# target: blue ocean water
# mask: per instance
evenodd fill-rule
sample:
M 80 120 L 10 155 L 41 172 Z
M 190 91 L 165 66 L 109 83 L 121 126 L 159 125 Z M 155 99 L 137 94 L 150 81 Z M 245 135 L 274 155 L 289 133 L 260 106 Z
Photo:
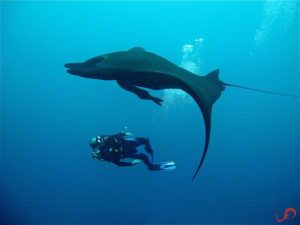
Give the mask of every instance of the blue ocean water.
M 285 97 L 227 87 L 213 108 L 211 141 L 204 164 L 195 180 L 191 179 L 201 158 L 205 135 L 202 115 L 193 99 L 179 90 L 150 91 L 152 95 L 165 99 L 162 108 L 121 89 L 115 82 L 86 79 L 67 74 L 63 64 L 70 62 L 80 62 L 92 57 L 114 51 L 127 50 L 135 46 L 140 46 L 203 76 L 215 69 L 220 69 L 220 79 L 225 82 L 254 88 L 299 95 L 299 1 L 193 2 L 75 2 L 1 1 L 1 178 L 0 224 L 146 224 L 150 225 L 167 224 L 276 224 L 275 213 L 281 220 L 286 209 L 292 207 L 300 214 L 299 159 L 299 98 Z M 93 135 L 112 134 L 120 131 L 131 131 L 135 137 L 150 137 L 156 161 L 174 160 L 178 166 L 175 172 L 149 172 L 143 164 L 133 167 L 107 171 L 97 160 L 92 160 L 88 142 Z M 280 223 L 283 224 L 300 224 L 300 215 Z M 104 167 L 114 168 L 110 163 Z

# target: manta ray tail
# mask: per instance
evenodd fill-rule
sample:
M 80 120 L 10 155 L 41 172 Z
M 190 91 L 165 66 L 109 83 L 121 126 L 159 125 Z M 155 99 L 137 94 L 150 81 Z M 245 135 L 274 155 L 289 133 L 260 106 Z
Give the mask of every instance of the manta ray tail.
M 193 177 L 193 181 L 196 176 L 204 161 L 207 151 L 210 139 L 211 121 L 211 113 L 213 105 L 220 96 L 222 92 L 225 88 L 225 86 L 228 86 L 240 88 L 266 93 L 286 96 L 295 97 L 299 98 L 299 96 L 268 91 L 255 89 L 237 85 L 225 83 L 219 80 L 219 70 L 214 70 L 205 77 L 201 76 L 195 76 L 185 81 L 188 85 L 188 89 L 186 90 L 194 99 L 197 103 L 202 113 L 204 119 L 206 135 L 205 138 L 205 144 L 204 149 L 201 160 L 197 169 Z
M 197 169 L 193 177 L 193 181 L 194 180 L 204 161 L 207 151 L 210 139 L 211 121 L 211 113 L 213 105 L 220 96 L 226 85 L 227 86 L 236 87 L 250 90 L 272 94 L 288 96 L 293 97 L 298 97 L 300 96 L 293 95 L 274 92 L 255 89 L 241 86 L 232 84 L 228 84 L 223 82 L 219 80 L 219 70 L 214 70 L 206 76 L 195 76 L 185 80 L 188 87 L 186 90 L 194 99 L 197 103 L 202 113 L 204 119 L 206 135 L 205 138 L 205 144 L 204 149 L 201 160 Z
M 300 96 L 288 94 L 275 92 L 262 90 L 250 88 L 242 86 L 232 84 L 228 84 L 223 82 L 220 82 L 225 86 L 229 86 L 234 87 L 241 88 L 254 91 L 266 93 L 270 94 L 279 95 L 291 97 L 295 97 L 297 98 Z
M 205 139 L 205 144 L 204 149 L 200 163 L 193 177 L 193 179 L 195 178 L 204 161 L 207 151 L 210 139 L 211 121 L 211 115 L 212 107 L 215 102 L 220 96 L 223 90 L 225 89 L 222 83 L 219 79 L 219 70 L 215 70 L 210 73 L 205 77 L 201 76 L 195 76 L 184 81 L 188 85 L 187 92 L 191 95 L 198 105 L 202 113 L 204 120 L 206 134 Z

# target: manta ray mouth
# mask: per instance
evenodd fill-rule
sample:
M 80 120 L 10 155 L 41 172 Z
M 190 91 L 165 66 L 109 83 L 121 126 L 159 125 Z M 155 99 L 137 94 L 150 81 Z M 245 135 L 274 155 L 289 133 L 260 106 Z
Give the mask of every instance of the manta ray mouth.
M 69 69 L 66 71 L 70 74 L 75 75 L 80 75 L 79 71 L 75 69 Z
M 81 69 L 75 68 L 76 69 L 71 68 L 67 70 L 67 74 L 68 73 L 72 75 L 80 76 L 85 77 L 89 77 L 90 74 L 88 70 L 84 69 L 79 68 Z

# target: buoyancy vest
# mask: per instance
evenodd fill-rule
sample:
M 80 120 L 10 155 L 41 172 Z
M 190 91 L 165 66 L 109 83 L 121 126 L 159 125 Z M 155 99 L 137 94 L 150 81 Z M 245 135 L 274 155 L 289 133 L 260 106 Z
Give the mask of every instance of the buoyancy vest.
M 104 143 L 100 145 L 102 147 L 98 148 L 99 152 L 98 153 L 100 158 L 101 158 L 107 161 L 111 161 L 118 160 L 123 158 L 123 138 L 118 137 L 114 136 L 104 136 L 100 137 L 100 142 Z

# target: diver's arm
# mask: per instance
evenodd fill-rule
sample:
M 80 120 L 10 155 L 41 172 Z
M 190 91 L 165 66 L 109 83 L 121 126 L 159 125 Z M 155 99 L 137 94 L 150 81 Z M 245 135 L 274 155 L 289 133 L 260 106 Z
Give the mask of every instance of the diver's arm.
M 93 147 L 92 158 L 93 159 L 97 157 L 97 153 L 96 150 L 97 152 L 97 147 L 95 147 L 94 149 Z
M 111 136 L 111 137 L 118 138 L 124 138 L 126 136 L 132 136 L 132 133 L 128 132 L 119 132 L 118 134 L 112 135 Z
M 122 137 L 126 136 L 123 132 L 119 132 L 119 133 L 112 135 L 111 136 L 111 137 L 116 138 L 124 138 Z

